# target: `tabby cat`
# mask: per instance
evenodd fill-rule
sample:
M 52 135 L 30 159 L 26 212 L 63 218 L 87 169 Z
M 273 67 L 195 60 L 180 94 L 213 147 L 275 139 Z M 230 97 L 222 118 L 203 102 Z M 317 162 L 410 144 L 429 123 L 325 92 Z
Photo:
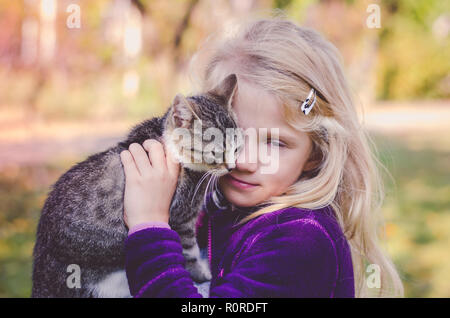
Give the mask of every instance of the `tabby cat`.
M 197 215 L 211 182 L 217 186 L 217 178 L 229 172 L 234 167 L 234 163 L 223 161 L 210 163 L 200 162 L 188 163 L 196 151 L 205 155 L 202 135 L 194 134 L 194 120 L 201 120 L 201 133 L 210 127 L 218 129 L 225 134 L 226 128 L 236 128 L 237 119 L 232 107 L 232 99 L 237 89 L 237 77 L 231 73 L 217 87 L 203 94 L 185 97 L 181 94 L 176 95 L 171 106 L 163 116 L 147 120 L 134 127 L 125 140 L 105 151 L 92 155 L 63 174 L 53 186 L 43 207 L 38 225 L 36 242 L 33 253 L 32 297 L 131 297 L 125 272 L 123 247 L 128 230 L 123 220 L 123 202 L 125 179 L 120 153 L 134 143 L 142 144 L 146 139 L 152 138 L 161 141 L 180 161 L 181 169 L 177 186 L 171 203 L 169 224 L 180 236 L 186 263 L 186 268 L 197 283 L 211 279 L 211 275 L 207 262 L 200 257 L 195 235 L 195 226 Z M 190 133 L 192 140 L 200 138 L 202 149 L 196 149 L 198 142 L 186 146 L 173 137 L 176 128 L 184 128 Z M 224 152 L 215 155 L 223 156 L 229 151 L 235 154 L 241 147 L 238 143 L 239 138 L 233 138 L 229 144 L 216 145 Z M 80 273 L 79 285 L 73 274 Z M 209 182 L 204 182 L 209 176 Z

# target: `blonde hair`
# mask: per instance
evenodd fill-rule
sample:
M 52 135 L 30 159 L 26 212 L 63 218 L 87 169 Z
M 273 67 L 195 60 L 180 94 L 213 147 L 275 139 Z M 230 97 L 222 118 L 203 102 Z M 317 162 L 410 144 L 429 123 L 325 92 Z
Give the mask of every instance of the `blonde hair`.
M 286 122 L 294 128 L 308 133 L 313 143 L 310 160 L 319 159 L 320 164 L 313 170 L 303 174 L 283 195 L 273 197 L 266 201 L 267 205 L 245 218 L 244 222 L 263 214 L 289 207 L 317 209 L 330 205 L 336 213 L 337 219 L 351 248 L 355 280 L 355 292 L 357 297 L 366 297 L 370 295 L 365 283 L 365 263 L 378 264 L 381 274 L 381 287 L 377 296 L 403 296 L 403 286 L 394 265 L 380 247 L 377 230 L 381 224 L 380 211 L 384 196 L 384 189 L 381 175 L 377 165 L 382 166 L 368 144 L 373 142 L 359 122 L 350 89 L 341 66 L 341 56 L 337 49 L 314 30 L 299 26 L 279 14 L 268 18 L 251 19 L 232 32 L 224 33 L 214 33 L 194 56 L 190 66 L 192 79 L 198 79 L 199 89 L 205 91 L 212 88 L 229 74 L 234 73 L 241 79 L 249 81 L 272 93 L 282 101 Z M 299 110 L 299 106 L 309 93 L 312 86 L 317 92 L 317 103 L 306 117 Z

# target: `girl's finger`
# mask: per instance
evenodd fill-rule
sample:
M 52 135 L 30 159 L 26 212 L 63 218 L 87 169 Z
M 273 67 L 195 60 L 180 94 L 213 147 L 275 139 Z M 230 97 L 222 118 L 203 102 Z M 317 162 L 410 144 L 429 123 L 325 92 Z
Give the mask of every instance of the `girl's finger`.
M 164 145 L 166 156 L 166 162 L 168 170 L 173 176 L 178 176 L 179 173 L 180 165 L 178 161 L 174 156 L 170 150 Z
M 120 154 L 121 161 L 123 165 L 125 174 L 126 180 L 129 180 L 138 176 L 138 172 L 136 168 L 135 163 L 131 154 L 128 150 L 123 150 Z
M 132 143 L 129 147 L 129 151 L 130 151 L 136 164 L 136 166 L 140 174 L 140 175 L 144 176 L 150 174 L 151 164 L 147 155 L 145 151 L 142 147 L 142 146 L 137 143 Z
M 144 141 L 143 145 L 146 150 L 148 151 L 150 160 L 153 168 L 161 170 L 165 170 L 167 169 L 164 149 L 161 143 L 158 141 L 154 139 L 149 139 L 145 141 Z

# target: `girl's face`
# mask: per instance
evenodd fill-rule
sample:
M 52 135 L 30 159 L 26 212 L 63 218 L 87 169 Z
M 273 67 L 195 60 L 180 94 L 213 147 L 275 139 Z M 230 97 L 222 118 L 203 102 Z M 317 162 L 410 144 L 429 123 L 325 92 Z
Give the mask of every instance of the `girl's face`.
M 238 88 L 233 104 L 233 108 L 238 118 L 238 126 L 244 130 L 249 128 L 256 129 L 256 136 L 260 128 L 266 128 L 269 133 L 271 128 L 279 128 L 279 135 L 278 142 L 267 137 L 267 152 L 275 151 L 274 147 L 278 147 L 278 156 L 270 156 L 272 160 L 278 161 L 269 163 L 278 168 L 272 173 L 267 173 L 268 169 L 260 169 L 268 165 L 267 160 L 255 160 L 249 155 L 249 151 L 258 151 L 261 144 L 259 138 L 256 145 L 251 145 L 249 136 L 245 136 L 245 144 L 236 161 L 236 167 L 228 174 L 219 179 L 219 185 L 220 189 L 229 202 L 242 207 L 248 207 L 256 205 L 273 196 L 283 194 L 299 177 L 304 169 L 309 169 L 307 161 L 310 155 L 312 147 L 312 141 L 306 133 L 296 131 L 285 122 L 282 112 L 282 105 L 273 95 L 243 80 L 239 80 Z

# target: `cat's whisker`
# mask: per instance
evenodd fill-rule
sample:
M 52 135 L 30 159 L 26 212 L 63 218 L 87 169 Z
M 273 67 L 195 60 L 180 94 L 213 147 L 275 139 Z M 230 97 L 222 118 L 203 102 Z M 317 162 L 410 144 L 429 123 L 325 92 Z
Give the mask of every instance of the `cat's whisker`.
M 220 177 L 219 175 L 215 175 L 214 181 L 213 188 L 212 190 L 214 191 L 218 190 L 218 182 Z
M 195 189 L 198 190 L 198 188 L 201 184 L 208 176 L 211 172 L 212 173 L 211 171 L 207 171 L 201 178 L 197 184 Z
M 198 190 L 203 182 L 208 176 L 208 175 L 212 173 L 211 171 L 207 171 L 201 178 L 197 184 L 195 188 L 193 196 L 192 195 L 191 206 L 192 206 L 194 198 L 196 197 L 196 194 Z
M 215 175 L 213 171 L 212 170 L 211 177 L 212 178 L 210 178 L 206 187 L 206 189 L 203 197 L 203 201 L 204 203 L 209 192 L 209 187 L 211 183 L 211 181 L 215 180 Z
M 194 190 L 194 192 L 192 200 L 194 199 L 197 192 L 199 188 L 203 182 L 206 177 L 208 176 L 209 172 L 208 170 L 200 179 L 197 184 Z M 191 206 L 192 204 L 193 200 L 192 202 L 191 200 Z
M 214 189 L 215 190 L 217 190 L 218 192 L 219 188 L 219 182 L 220 176 L 216 176 L 215 180 Z

